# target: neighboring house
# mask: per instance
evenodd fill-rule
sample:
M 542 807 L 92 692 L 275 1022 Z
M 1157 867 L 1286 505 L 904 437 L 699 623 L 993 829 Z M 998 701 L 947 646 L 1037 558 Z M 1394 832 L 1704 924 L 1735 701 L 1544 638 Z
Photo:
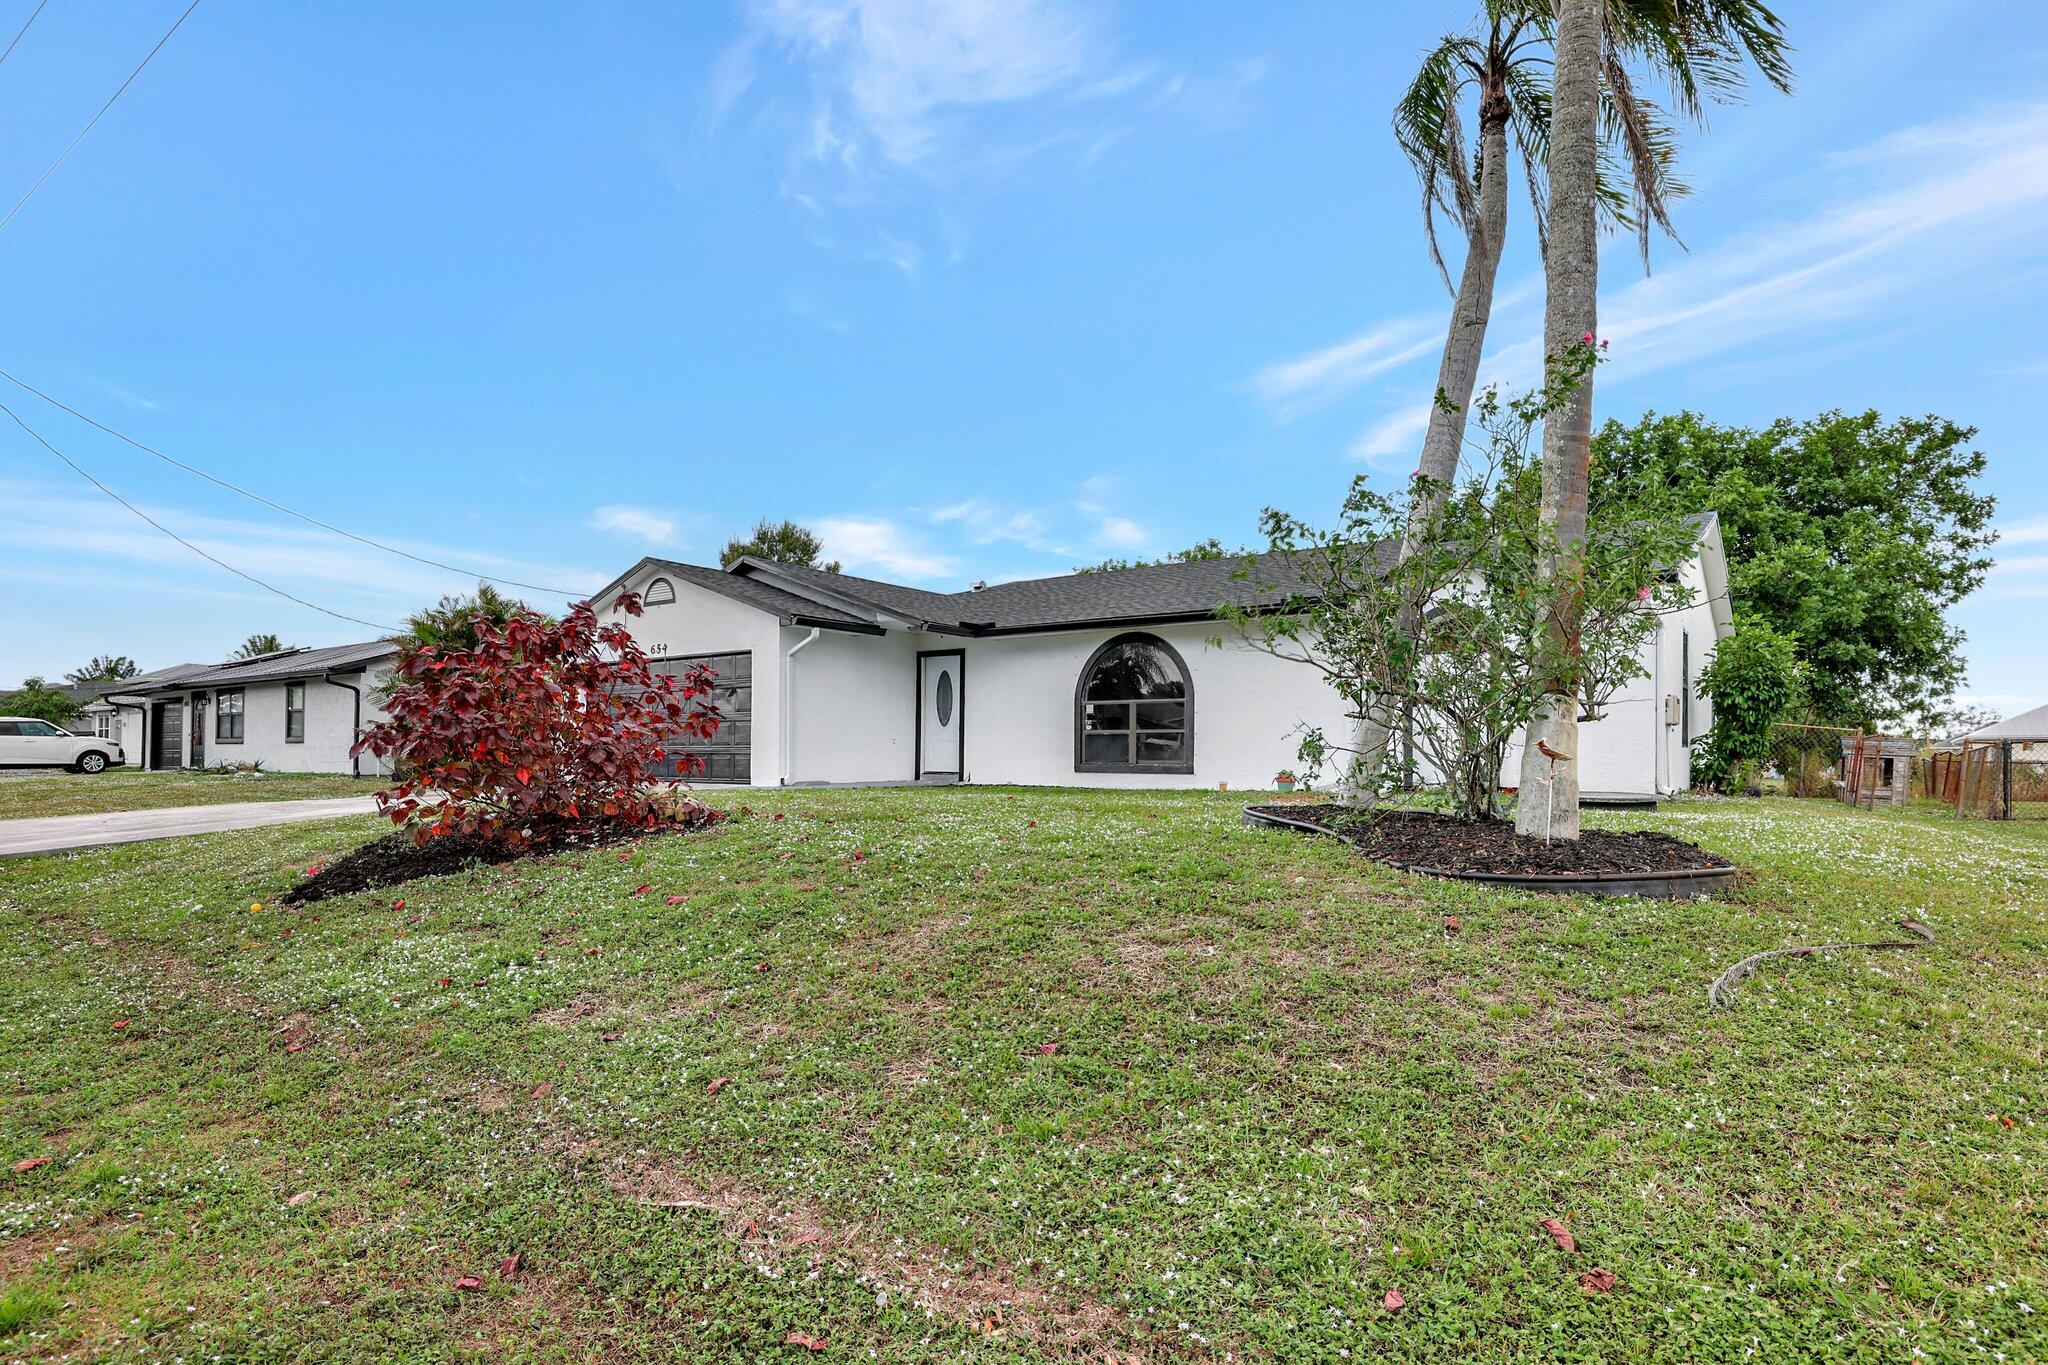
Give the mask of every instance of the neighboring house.
M 1974 743 L 1982 741 L 2006 741 L 2010 743 L 2013 760 L 2032 762 L 2048 760 L 2048 704 L 2010 718 L 1990 723 L 1972 731 L 1946 748 L 1960 748 L 1963 740 Z
M 107 683 L 54 683 L 44 682 L 45 690 L 67 696 L 73 704 L 82 707 L 91 701 Z M 81 712 L 68 721 L 62 722 L 62 726 L 71 733 L 81 735 L 94 733 Z M 0 693 L 0 711 L 10 710 L 17 691 Z
M 188 663 L 151 671 L 120 680 L 102 681 L 81 685 L 90 689 L 90 697 L 70 727 L 77 733 L 90 733 L 122 745 L 136 731 L 126 723 L 131 713 L 115 703 L 114 698 L 134 694 L 137 690 L 161 683 L 168 683 L 203 669 L 208 666 Z
M 213 666 L 186 665 L 127 681 L 103 699 L 112 707 L 133 767 L 168 769 L 257 762 L 268 771 L 387 775 L 389 765 L 369 754 L 354 758 L 349 751 L 362 730 L 385 717 L 375 694 L 387 677 L 398 646 L 386 640 L 339 646 L 293 649 Z
M 695 780 L 757 785 L 890 781 L 1267 788 L 1280 770 L 1295 768 L 1302 728 L 1316 725 L 1335 739 L 1350 733 L 1344 703 L 1315 670 L 1247 647 L 1214 614 L 1226 598 L 1253 609 L 1285 600 L 1285 587 L 1256 592 L 1255 583 L 1286 580 L 1286 558 L 1268 554 L 1248 580 L 1233 577 L 1242 561 L 1229 559 L 1060 576 L 946 593 L 747 558 L 724 570 L 646 558 L 592 598 L 605 614 L 621 589 L 640 593 L 645 613 L 624 620 L 647 651 L 672 669 L 703 662 L 718 676 L 725 721 L 713 742 L 689 745 L 708 765 Z M 1707 702 L 1694 686 L 1717 641 L 1732 631 L 1718 518 L 1698 517 L 1693 557 L 1673 570 L 1693 592 L 1694 605 L 1662 617 L 1643 664 L 1650 674 L 1617 697 L 1600 721 L 1582 727 L 1581 785 L 1588 791 L 1662 795 L 1689 786 L 1690 742 L 1712 724 Z

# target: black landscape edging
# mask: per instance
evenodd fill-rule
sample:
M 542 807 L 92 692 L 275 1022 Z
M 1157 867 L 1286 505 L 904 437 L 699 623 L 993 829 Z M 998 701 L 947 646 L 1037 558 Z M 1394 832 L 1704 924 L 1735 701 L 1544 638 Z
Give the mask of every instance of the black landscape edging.
M 1732 866 L 1645 872 L 1511 874 L 1461 871 L 1375 859 L 1400 871 L 1502 887 L 1558 894 L 1582 894 L 1672 899 L 1687 899 L 1722 888 L 1733 880 L 1739 870 Z M 1281 828 L 1339 839 L 1344 836 L 1319 823 L 1287 816 L 1270 807 L 1246 806 L 1241 819 L 1247 826 Z

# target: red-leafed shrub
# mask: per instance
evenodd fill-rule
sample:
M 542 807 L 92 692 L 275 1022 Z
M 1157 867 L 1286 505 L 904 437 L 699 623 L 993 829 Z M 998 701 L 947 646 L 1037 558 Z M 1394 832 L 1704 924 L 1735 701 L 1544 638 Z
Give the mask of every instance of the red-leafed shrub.
M 656 673 L 629 631 L 620 624 L 601 625 L 587 601 L 558 622 L 522 613 L 498 624 L 479 618 L 473 649 L 430 644 L 400 654 L 384 706 L 390 718 L 366 731 L 354 748 L 393 760 L 401 779 L 377 796 L 380 809 L 423 843 L 435 836 L 464 833 L 516 848 L 582 827 L 656 828 L 679 820 L 672 791 L 650 785 L 649 770 L 663 758 L 663 739 L 712 738 L 720 722 L 709 671 L 697 666 L 678 676 Z M 637 617 L 642 607 L 630 592 L 618 598 L 618 609 Z M 685 773 L 701 767 L 701 759 L 684 756 Z

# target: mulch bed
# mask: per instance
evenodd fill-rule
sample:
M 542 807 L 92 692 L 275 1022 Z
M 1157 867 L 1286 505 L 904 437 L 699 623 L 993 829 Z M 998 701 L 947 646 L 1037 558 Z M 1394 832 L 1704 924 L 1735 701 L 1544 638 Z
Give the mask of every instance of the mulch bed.
M 1370 857 L 1399 867 L 1494 875 L 1623 874 L 1691 871 L 1732 866 L 1727 860 L 1684 840 L 1653 832 L 1624 833 L 1587 829 L 1579 840 L 1550 842 L 1517 834 L 1511 823 L 1499 820 L 1465 821 L 1431 812 L 1385 811 L 1368 815 L 1334 804 L 1287 804 L 1258 808 L 1282 816 L 1323 826 Z
M 602 847 L 644 837 L 700 829 L 723 817 L 721 812 L 706 811 L 703 817 L 650 828 L 622 825 L 579 825 L 542 833 L 517 850 L 473 835 L 450 834 L 417 845 L 405 831 L 395 831 L 356 848 L 291 888 L 280 898 L 283 903 L 297 905 L 459 871 L 473 866 L 549 856 Z

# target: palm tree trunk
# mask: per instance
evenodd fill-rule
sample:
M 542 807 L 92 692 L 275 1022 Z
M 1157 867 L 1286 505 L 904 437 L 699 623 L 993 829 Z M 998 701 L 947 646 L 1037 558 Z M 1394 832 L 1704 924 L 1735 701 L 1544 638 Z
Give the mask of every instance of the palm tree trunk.
M 1438 384 L 1416 476 L 1429 481 L 1413 502 L 1399 557 L 1404 561 L 1419 549 L 1427 528 L 1440 514 L 1457 468 L 1489 323 L 1498 269 L 1503 252 L 1507 214 L 1507 128 L 1509 105 L 1504 92 L 1490 83 L 1482 93 L 1480 107 L 1480 179 L 1477 218 L 1466 226 L 1467 250 L 1441 361 Z M 1352 746 L 1354 757 L 1350 776 L 1339 797 L 1346 804 L 1360 804 L 1376 789 L 1392 735 L 1396 703 L 1385 695 L 1372 698 L 1355 722 Z M 1409 604 L 1402 612 L 1396 628 L 1404 634 L 1415 631 L 1420 604 Z
M 1586 530 L 1590 460 L 1592 376 L 1590 371 L 1543 425 L 1540 521 L 1547 540 L 1539 570 L 1548 595 L 1541 654 L 1547 674 L 1545 695 L 1525 737 L 1516 821 L 1518 832 L 1548 838 L 1579 838 L 1578 730 L 1580 579 Z M 1597 249 L 1595 209 L 1603 0 L 1555 0 L 1557 14 L 1549 169 L 1551 199 L 1546 266 L 1545 350 L 1550 364 L 1597 331 Z

